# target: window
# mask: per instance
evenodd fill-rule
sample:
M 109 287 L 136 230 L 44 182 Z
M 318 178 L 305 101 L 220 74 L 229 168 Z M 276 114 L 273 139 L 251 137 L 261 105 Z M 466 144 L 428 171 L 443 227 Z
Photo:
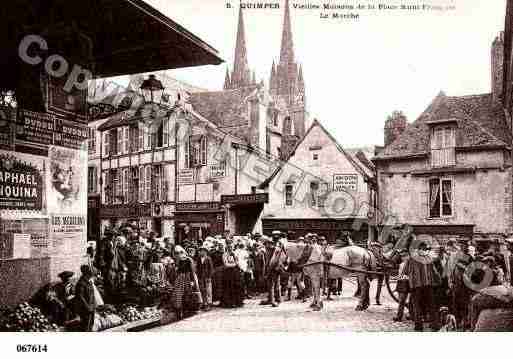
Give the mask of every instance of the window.
M 121 127 L 117 129 L 117 150 L 116 152 L 118 155 L 123 153 L 124 147 L 124 140 L 123 127 Z
M 125 154 L 129 153 L 130 135 L 130 128 L 128 127 L 124 127 L 123 130 L 124 134 L 123 139 L 123 148 L 122 150 L 124 154 Z
M 154 193 L 153 194 L 153 200 L 157 201 L 161 201 L 162 199 L 162 166 L 158 165 L 153 168 L 153 185 L 154 183 L 153 189 Z
M 151 189 L 152 191 L 152 168 L 149 164 L 144 171 L 146 171 L 145 186 L 145 201 L 147 202 L 151 202 L 153 201 L 152 194 Z
M 91 155 L 92 154 L 96 153 L 96 129 L 94 128 L 89 128 L 88 131 L 88 151 Z
M 286 184 L 285 187 L 285 205 L 288 206 L 292 206 L 293 202 L 293 185 L 291 184 Z
M 195 166 L 205 166 L 207 163 L 207 136 L 191 136 L 188 142 L 185 143 L 186 148 L 189 148 L 188 155 L 185 156 L 185 162 L 191 165 L 186 167 Z
M 319 154 L 315 153 L 313 155 L 313 160 L 316 161 L 317 161 L 319 156 L 317 155 Z
M 130 201 L 131 203 L 136 202 L 138 201 L 139 181 L 139 169 L 136 167 L 132 167 L 130 171 L 131 171 L 131 176 L 130 197 Z
M 256 186 L 251 186 L 251 194 L 256 194 Z
M 104 143 L 104 156 L 106 156 L 110 155 L 110 131 L 107 131 L 103 133 Z
M 440 167 L 455 166 L 455 129 L 452 127 L 440 127 L 434 129 L 432 133 L 431 140 L 431 163 L 433 167 Z
M 273 117 L 273 126 L 277 127 L 278 125 L 278 115 L 276 112 Z
M 190 140 L 188 137 L 184 142 L 184 168 L 190 168 L 191 166 L 191 155 L 190 157 L 191 149 Z
M 271 156 L 271 143 L 270 132 L 268 131 L 266 131 L 266 153 L 268 160 Z
M 123 169 L 123 179 L 122 177 L 123 182 L 122 187 L 123 185 L 123 203 L 127 203 L 129 202 L 129 198 L 130 190 L 129 192 L 130 184 L 130 171 L 128 168 L 124 168 L 126 169 Z
M 452 180 L 448 179 L 433 178 L 429 180 L 429 218 L 437 218 L 451 216 L 453 215 L 452 191 Z
M 166 118 L 163 121 L 163 125 L 162 144 L 165 148 L 166 147 L 168 146 L 169 128 L 169 120 L 170 119 Z
M 316 207 L 319 206 L 319 197 L 318 199 L 319 193 L 318 194 L 319 186 L 319 182 L 315 181 L 311 181 L 313 182 L 310 182 L 310 186 L 311 200 L 312 207 Z
M 122 189 L 122 174 L 121 170 L 115 170 L 114 173 L 114 180 L 115 198 L 115 202 L 120 202 L 123 194 Z
M 96 186 L 97 178 L 96 167 L 92 166 L 94 167 L 88 167 L 88 193 L 95 193 L 96 191 Z
M 138 150 L 141 151 L 144 149 L 144 127 L 142 123 L 139 123 L 138 126 Z

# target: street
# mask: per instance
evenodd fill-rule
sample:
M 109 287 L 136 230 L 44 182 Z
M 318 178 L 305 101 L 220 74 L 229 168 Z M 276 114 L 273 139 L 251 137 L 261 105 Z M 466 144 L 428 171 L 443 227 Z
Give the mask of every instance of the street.
M 230 309 L 216 308 L 209 312 L 204 312 L 181 321 L 165 326 L 154 328 L 148 331 L 155 332 L 164 332 L 168 331 L 185 332 L 207 331 L 218 332 L 297 332 L 320 331 L 328 332 L 353 331 L 359 332 L 372 331 L 410 331 L 413 327 L 411 322 L 396 323 L 392 321 L 397 305 L 390 297 L 387 291 L 383 287 L 381 306 L 371 305 L 367 311 L 359 312 L 354 310 L 358 300 L 352 297 L 355 290 L 355 285 L 345 279 L 342 298 L 335 296 L 333 301 L 324 301 L 324 309 L 319 312 L 312 311 L 309 307 L 309 302 L 303 303 L 298 300 L 283 302 L 279 307 L 261 306 L 259 304 L 261 298 L 246 300 L 243 308 Z M 374 294 L 377 286 L 374 281 L 371 285 L 371 302 L 374 303 Z

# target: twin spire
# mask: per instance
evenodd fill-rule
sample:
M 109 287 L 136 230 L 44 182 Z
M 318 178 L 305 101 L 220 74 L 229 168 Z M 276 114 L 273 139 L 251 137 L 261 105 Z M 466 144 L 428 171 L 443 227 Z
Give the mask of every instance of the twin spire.
M 247 49 L 246 44 L 244 18 L 242 8 L 240 6 L 239 11 L 237 33 L 235 49 L 233 70 L 231 75 L 227 67 L 223 89 L 230 89 L 242 87 L 256 84 L 255 72 L 250 70 L 248 63 Z M 289 0 L 285 1 L 285 11 L 283 25 L 280 58 L 280 65 L 285 64 L 294 64 L 294 51 L 290 15 Z M 273 68 L 271 72 L 271 88 L 276 76 L 276 69 L 273 61 Z

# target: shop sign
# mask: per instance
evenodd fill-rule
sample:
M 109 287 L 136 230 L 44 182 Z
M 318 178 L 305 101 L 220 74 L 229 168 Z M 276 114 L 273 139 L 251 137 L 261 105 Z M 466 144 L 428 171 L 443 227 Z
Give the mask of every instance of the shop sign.
M 333 177 L 333 191 L 337 192 L 341 192 L 345 190 L 350 190 L 357 191 L 358 185 L 358 176 L 355 174 L 334 174 Z
M 54 117 L 50 114 L 35 112 L 27 110 L 21 110 L 17 119 L 16 134 L 16 140 L 42 144 L 47 145 L 53 145 L 53 136 L 55 129 Z
M 178 184 L 181 185 L 193 184 L 194 182 L 194 170 L 192 169 L 183 169 L 179 171 L 178 178 Z
M 264 203 L 268 203 L 268 193 L 261 193 L 257 194 L 234 195 L 221 195 L 221 203 L 226 204 L 251 204 Z
M 13 126 L 15 122 L 16 111 L 8 106 L 0 106 L 0 149 L 11 150 L 14 143 L 13 132 Z
M 55 119 L 55 127 L 54 144 L 60 146 L 75 149 L 79 149 L 83 147 L 88 138 L 88 127 L 85 125 L 79 125 L 69 121 L 59 119 Z
M 0 209 L 23 210 L 42 210 L 43 178 L 41 171 L 44 164 L 44 159 L 41 159 L 37 164 L 30 161 L 31 156 L 20 154 L 15 154 L 13 151 L 13 155 L 4 154 L 0 154 Z
M 220 165 L 211 165 L 210 168 L 210 177 L 213 179 L 221 178 L 226 176 L 226 165 L 224 164 Z
M 221 214 L 209 213 L 181 213 L 175 215 L 175 223 L 181 222 L 190 223 L 188 222 L 214 223 L 224 223 L 224 214 L 220 213 Z
M 176 211 L 188 212 L 191 211 L 217 211 L 221 210 L 221 206 L 219 202 L 195 202 L 191 203 L 177 203 L 176 206 Z
M 318 230 L 347 230 L 351 228 L 350 223 L 338 221 L 329 221 L 295 220 L 289 220 L 285 221 L 281 220 L 264 220 L 263 225 L 264 229 L 271 230 L 277 229 L 284 230 L 302 230 L 302 229 L 311 231 Z
M 140 205 L 118 205 L 104 206 L 100 208 L 100 218 L 129 218 L 152 217 L 152 209 L 150 205 Z

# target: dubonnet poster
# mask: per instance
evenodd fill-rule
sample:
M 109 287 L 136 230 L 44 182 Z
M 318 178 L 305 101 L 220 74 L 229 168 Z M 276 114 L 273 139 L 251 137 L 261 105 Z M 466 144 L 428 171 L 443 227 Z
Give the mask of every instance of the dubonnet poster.
M 48 153 L 48 172 L 47 177 L 48 197 L 47 202 L 49 214 L 76 214 L 85 215 L 87 210 L 87 151 L 82 151 L 54 146 L 50 146 Z

